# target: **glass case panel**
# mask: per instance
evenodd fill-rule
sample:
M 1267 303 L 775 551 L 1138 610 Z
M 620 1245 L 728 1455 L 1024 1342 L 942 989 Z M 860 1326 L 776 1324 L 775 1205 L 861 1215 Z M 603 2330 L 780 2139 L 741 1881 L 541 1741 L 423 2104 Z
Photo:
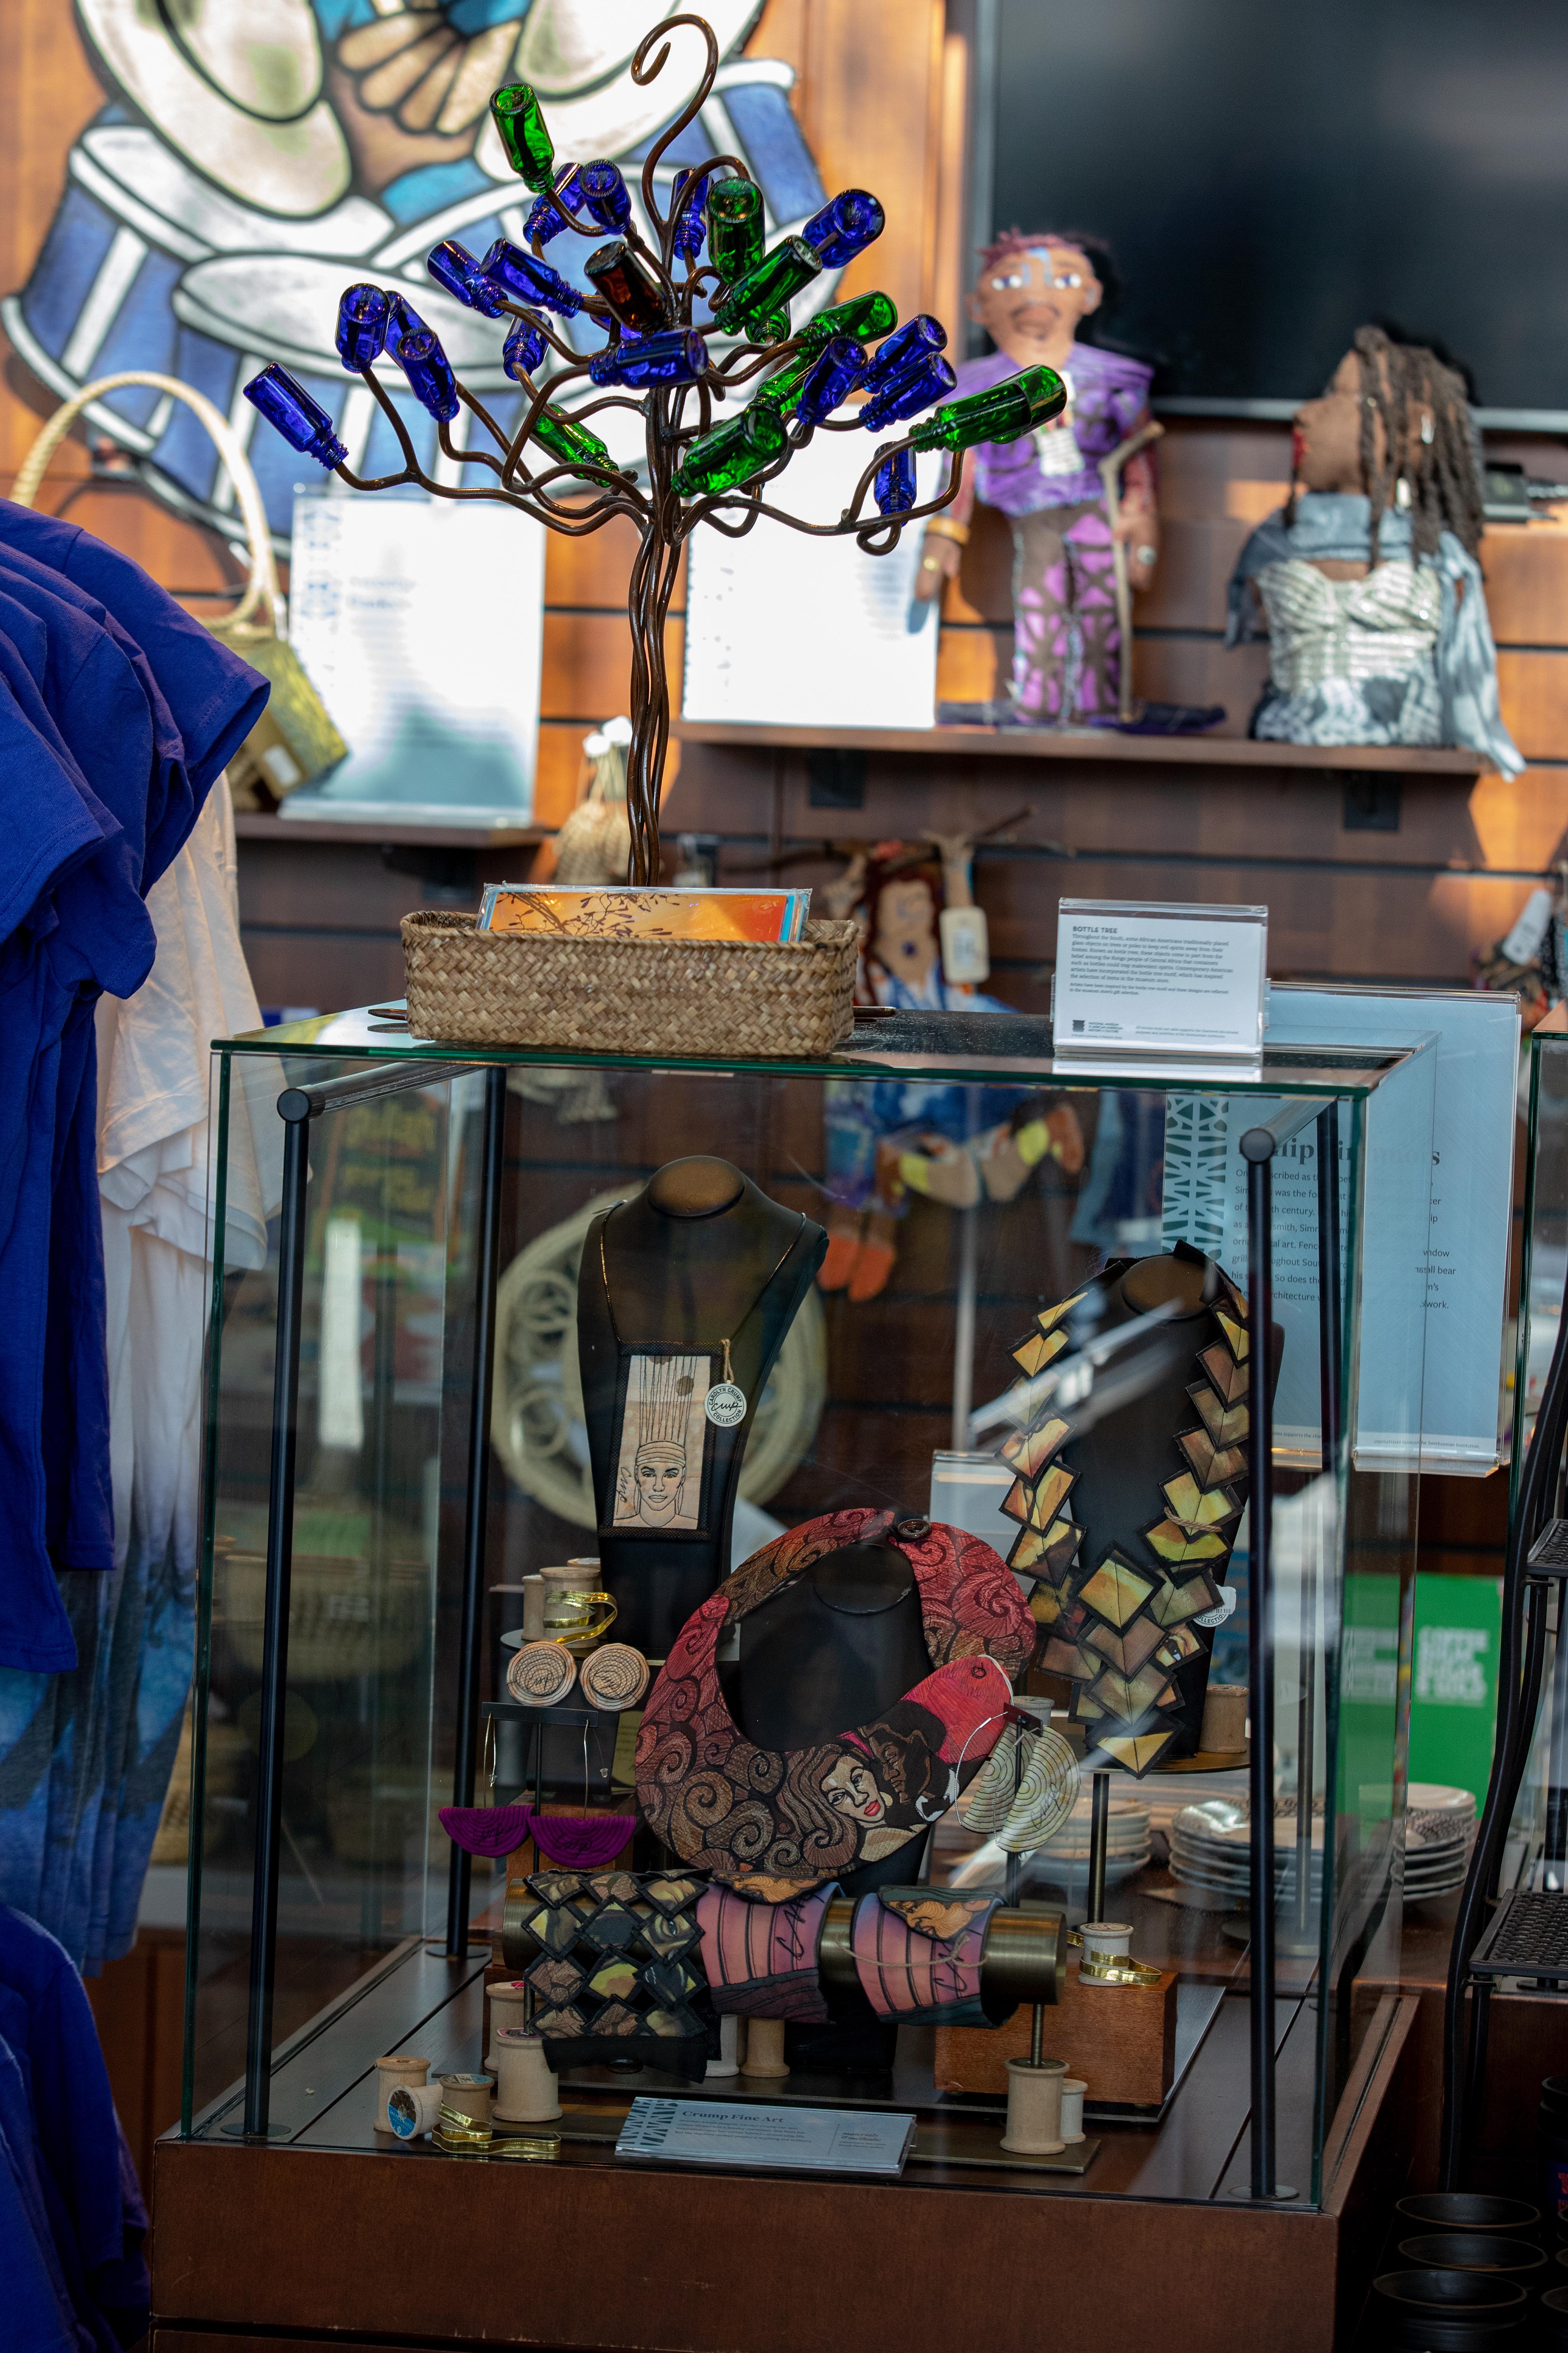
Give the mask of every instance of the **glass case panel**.
M 748 1420 L 722 1576 L 788 1528 L 847 1511 L 962 1527 L 1011 1557 L 1041 1635 L 1017 1698 L 1072 1739 L 1083 1765 L 1079 1806 L 1041 1849 L 1015 1858 L 950 1810 L 901 1851 L 897 1875 L 1088 1916 L 1091 1855 L 1137 1959 L 1175 1976 L 1177 2081 L 1244 2010 L 1253 1965 L 1246 1693 L 1261 1644 L 1271 1694 L 1279 2172 L 1315 2200 L 1339 2096 L 1398 1958 L 1410 1633 L 1419 1468 L 1434 1056 L 1423 1047 L 1277 1052 L 1250 1076 L 1053 1070 L 1045 1025 L 1009 1017 L 898 1017 L 818 1065 L 657 1065 L 486 1050 L 506 1071 L 488 1502 L 479 1559 L 478 1802 L 632 1816 L 637 1709 L 608 1718 L 520 1707 L 506 1685 L 542 1569 L 600 1558 L 623 1636 L 658 1662 L 702 1590 L 683 1569 L 640 1588 L 613 1563 L 621 1515 L 679 1532 L 684 1492 L 651 1458 L 709 1443 L 697 1422 L 637 1428 L 625 1386 L 612 1525 L 591 1353 L 600 1322 L 633 1361 L 662 1334 L 616 1326 L 601 1218 L 672 1162 L 704 1156 L 739 1170 L 778 1228 L 784 1262 L 825 1229 Z M 389 1089 L 309 1119 L 273 2047 L 407 1940 L 445 1938 L 451 1851 L 435 1816 L 451 1799 L 459 1707 L 475 1333 L 483 1317 L 485 1077 L 471 1061 L 358 1013 L 233 1040 L 217 1060 L 223 1172 L 260 1136 L 275 1156 L 278 1096 L 373 1074 Z M 260 1242 L 225 1201 L 211 1346 L 207 1568 L 202 1605 L 186 2130 L 235 2129 L 251 1964 L 261 1604 L 274 1436 L 280 1227 Z M 1112 2103 L 1090 2189 L 1207 2197 L 1219 2187 L 1204 2149 L 1159 2130 L 1162 2107 Z M 1249 1298 L 1267 1304 L 1273 1404 L 1266 1613 L 1252 1606 L 1260 1498 L 1247 1501 Z M 1036 1434 L 1059 1413 L 1079 1498 L 1061 1514 L 1081 1551 L 1064 1567 Z M 939 2102 L 929 2032 L 901 2030 L 898 2096 Z M 471 1920 L 479 1937 L 499 1927 L 508 1864 L 474 1857 Z M 671 1345 L 703 1320 L 702 1284 L 654 1299 Z M 1089 1463 L 1100 1426 L 1140 1468 L 1096 1489 Z M 1121 1527 L 1127 1579 L 1081 1599 Z M 699 1384 L 719 1388 L 718 1327 L 700 1332 Z M 1193 1756 L 1208 1697 L 1229 1746 Z M 1258 1182 L 1270 1191 L 1272 1258 L 1258 1261 Z M 1110 1810 L 1094 1836 L 1097 1774 Z

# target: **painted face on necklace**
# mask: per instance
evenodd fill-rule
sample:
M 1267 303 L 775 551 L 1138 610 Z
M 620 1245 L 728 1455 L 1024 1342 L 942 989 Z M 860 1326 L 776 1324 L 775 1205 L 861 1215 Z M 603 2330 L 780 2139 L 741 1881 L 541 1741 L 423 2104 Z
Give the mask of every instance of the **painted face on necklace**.
M 680 1510 L 685 1474 L 685 1451 L 669 1445 L 649 1444 L 638 1449 L 635 1466 L 638 1516 L 647 1523 L 663 1525 Z
M 867 1824 L 879 1823 L 886 1816 L 888 1802 L 885 1793 L 879 1789 L 870 1767 L 864 1763 L 846 1755 L 824 1776 L 823 1791 L 834 1811 Z

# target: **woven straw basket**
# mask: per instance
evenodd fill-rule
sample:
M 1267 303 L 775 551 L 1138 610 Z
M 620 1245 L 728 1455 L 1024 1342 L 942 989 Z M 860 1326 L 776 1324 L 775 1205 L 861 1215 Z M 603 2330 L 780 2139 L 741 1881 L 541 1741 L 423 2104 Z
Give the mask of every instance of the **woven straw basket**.
M 798 1058 L 828 1052 L 852 1033 L 858 933 L 849 921 L 808 923 L 800 944 L 783 945 L 732 942 L 589 939 L 479 932 L 472 917 L 421 910 L 402 919 L 409 1030 L 413 1037 L 469 1043 L 525 1045 L 605 1054 Z

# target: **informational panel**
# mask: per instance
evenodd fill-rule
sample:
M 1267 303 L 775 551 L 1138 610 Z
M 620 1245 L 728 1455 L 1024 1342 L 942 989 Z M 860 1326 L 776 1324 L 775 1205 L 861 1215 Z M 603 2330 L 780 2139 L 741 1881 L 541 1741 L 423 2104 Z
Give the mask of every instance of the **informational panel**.
M 933 724 L 938 633 L 931 607 L 910 607 L 922 531 L 918 524 L 884 557 L 866 554 L 852 537 L 810 537 L 764 517 L 741 540 L 700 528 L 689 543 L 683 716 L 718 723 L 821 727 L 922 727 Z M 783 512 L 816 524 L 837 522 L 876 449 L 869 434 L 819 432 L 765 494 Z M 920 498 L 931 496 L 940 480 L 940 459 L 920 460 Z
M 1269 992 L 1268 1045 L 1413 1047 L 1430 1039 L 1436 1051 L 1432 1081 L 1412 1089 L 1399 1073 L 1369 1103 L 1359 1416 L 1353 1441 L 1368 1468 L 1405 1460 L 1405 1433 L 1420 1428 L 1419 1467 L 1446 1474 L 1485 1475 L 1500 1461 L 1500 1396 L 1506 1312 L 1520 1015 L 1514 999 L 1469 991 L 1375 991 L 1273 986 Z M 1240 1280 L 1246 1264 L 1246 1178 L 1237 1139 L 1262 1113 L 1258 1100 L 1172 1098 L 1167 1105 L 1163 1233 L 1209 1250 Z M 1313 1125 L 1286 1145 L 1274 1165 L 1275 1310 L 1289 1336 L 1276 1409 L 1277 1443 L 1316 1462 L 1317 1134 Z M 1411 1303 L 1410 1269 L 1419 1267 L 1423 1341 L 1414 1366 L 1398 1337 Z M 1342 1233 L 1346 1228 L 1350 1113 L 1341 1114 Z
M 540 710 L 544 537 L 542 526 L 507 506 L 301 491 L 296 497 L 290 608 L 290 641 L 351 751 L 321 790 L 289 796 L 283 814 L 302 822 L 367 808 L 454 820 L 525 822 L 531 816 Z

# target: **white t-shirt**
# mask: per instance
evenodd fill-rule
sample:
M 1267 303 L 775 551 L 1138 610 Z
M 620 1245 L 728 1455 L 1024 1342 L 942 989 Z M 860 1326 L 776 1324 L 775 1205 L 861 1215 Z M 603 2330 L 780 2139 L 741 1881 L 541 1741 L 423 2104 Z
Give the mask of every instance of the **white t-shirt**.
M 160 1557 L 172 1544 L 179 1568 L 189 1571 L 196 1553 L 202 1359 L 209 1303 L 209 1041 L 260 1026 L 260 1014 L 239 939 L 233 814 L 226 779 L 220 776 L 184 849 L 146 897 L 159 943 L 153 971 L 134 997 L 100 999 L 98 1009 L 99 1177 L 104 1234 L 111 1452 L 117 1560 L 123 1561 L 132 1535 Z M 228 1268 L 258 1268 L 266 1261 L 266 1218 L 279 1199 L 281 1151 L 277 1122 L 252 1118 L 246 1089 L 232 1088 L 224 1261 Z

